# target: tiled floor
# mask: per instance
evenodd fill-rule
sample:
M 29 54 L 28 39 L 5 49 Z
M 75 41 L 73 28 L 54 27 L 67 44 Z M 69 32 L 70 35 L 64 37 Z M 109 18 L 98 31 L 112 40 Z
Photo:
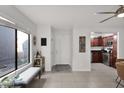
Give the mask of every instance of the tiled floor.
M 54 73 L 50 72 L 45 73 L 40 80 L 38 79 L 33 80 L 29 85 L 28 87 L 41 88 L 115 88 L 117 83 L 115 81 L 116 75 L 117 77 L 116 70 L 114 69 L 109 67 L 104 65 L 105 64 L 95 63 L 97 64 L 92 64 L 92 71 L 88 72 L 89 71 L 85 72 L 58 72 Z

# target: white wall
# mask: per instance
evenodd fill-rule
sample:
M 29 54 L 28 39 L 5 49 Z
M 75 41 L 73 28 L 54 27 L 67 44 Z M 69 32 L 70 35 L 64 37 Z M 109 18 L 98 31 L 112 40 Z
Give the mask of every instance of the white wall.
M 4 17 L 14 22 L 15 24 L 16 22 L 16 26 L 21 29 L 26 30 L 26 32 L 30 33 L 35 34 L 36 30 L 36 25 L 27 17 L 21 13 L 18 9 L 13 6 L 0 6 L 0 16 Z
M 90 42 L 90 38 L 91 32 L 119 32 L 119 40 L 118 45 L 119 43 L 118 50 L 118 55 L 117 53 L 118 58 L 124 58 L 124 51 L 123 53 L 124 49 L 124 44 L 121 42 L 124 42 L 123 33 L 124 35 L 123 27 L 116 27 L 112 26 L 106 27 L 87 27 L 79 26 L 75 26 L 74 28 L 73 26 L 73 30 L 72 32 L 73 36 L 71 37 L 73 37 L 72 42 L 73 42 L 72 47 L 73 51 L 72 52 L 72 70 L 75 71 L 90 71 L 91 69 L 91 57 L 90 48 L 91 50 Z M 38 27 L 38 34 L 37 32 L 38 40 L 38 47 L 36 47 L 42 51 L 42 55 L 46 57 L 46 71 L 51 71 L 52 64 L 53 66 L 54 64 L 54 62 L 51 62 L 55 60 L 51 58 L 55 56 L 51 53 L 53 53 L 51 49 L 52 49 L 51 40 L 52 42 L 52 36 L 53 38 L 54 36 L 53 31 L 51 31 L 51 27 L 49 25 L 45 26 L 42 26 L 42 25 Z M 84 53 L 79 53 L 79 36 L 86 36 L 86 52 Z M 47 39 L 47 46 L 45 47 L 41 47 L 40 42 L 40 38 L 42 37 L 46 37 Z M 53 33 L 53 36 L 52 35 Z
M 90 71 L 91 67 L 91 65 L 90 60 L 91 62 L 90 57 L 91 57 L 90 52 L 90 33 L 87 31 L 90 31 L 86 28 L 74 28 L 73 33 L 73 57 L 72 70 L 75 71 Z M 86 52 L 84 53 L 79 53 L 79 36 L 85 36 L 86 38 Z
M 115 9 L 115 10 L 119 7 L 117 6 L 101 6 L 102 5 L 98 6 L 57 6 L 18 6 L 18 8 L 22 11 L 39 25 L 39 30 L 38 28 L 39 33 L 37 34 L 39 38 L 43 35 L 44 36 L 48 37 L 49 39 L 50 40 L 51 36 L 50 31 L 51 27 L 50 26 L 58 28 L 69 28 L 73 29 L 73 49 L 72 53 L 73 63 L 73 71 L 87 71 L 91 70 L 90 55 L 90 32 L 119 32 L 120 37 L 119 38 L 119 48 L 118 57 L 120 57 L 124 58 L 124 46 L 123 41 L 124 43 L 124 39 L 123 37 L 124 33 L 123 28 L 124 30 L 123 24 L 124 26 L 124 20 L 120 18 L 116 18 L 116 17 L 111 20 L 105 22 L 100 24 L 99 21 L 105 18 L 106 15 L 93 15 L 94 13 L 99 11 L 100 9 L 104 11 L 109 9 L 111 10 Z M 44 46 L 43 48 L 39 45 L 40 51 L 42 49 L 44 55 L 46 55 L 46 64 L 47 70 L 50 70 L 51 65 L 53 65 L 51 61 L 51 58 L 53 62 L 54 61 L 53 56 L 51 49 L 51 40 L 50 42 L 49 40 L 48 45 L 50 45 L 45 48 Z M 86 36 L 86 52 L 84 53 L 79 53 L 79 36 L 82 35 Z M 39 24 L 45 24 L 48 26 L 43 26 Z M 40 40 L 37 41 L 40 42 Z M 38 12 L 41 11 L 43 12 Z M 11 12 L 10 10 L 9 12 Z M 85 11 L 85 15 L 84 13 Z
M 123 28 L 124 29 L 123 27 L 116 27 L 112 26 L 106 27 L 86 27 L 76 26 L 75 28 L 74 26 L 73 35 L 73 68 L 72 66 L 74 72 L 75 71 L 90 71 L 91 69 L 91 59 L 90 48 L 91 50 L 90 43 L 90 33 L 93 32 L 118 32 L 119 34 L 118 50 L 117 57 L 120 58 L 124 58 L 124 47 L 123 49 L 124 45 L 123 43 L 124 41 L 123 33 L 124 34 Z M 86 36 L 86 52 L 84 53 L 79 53 L 79 36 Z
M 36 25 L 29 19 L 25 16 L 18 10 L 14 7 L 12 6 L 0 6 L 0 16 L 5 17 L 5 18 L 10 20 L 14 22 L 16 24 L 14 25 L 13 25 L 9 23 L 2 20 L 0 20 L 0 25 L 5 25 L 16 28 L 21 31 L 23 31 L 32 35 L 32 36 L 35 35 L 37 34 L 35 34 L 37 29 L 36 30 Z M 32 45 L 32 40 L 31 42 L 31 63 L 28 65 L 22 68 L 17 71 L 16 72 L 17 73 L 19 73 L 30 66 L 31 66 L 32 62 L 33 58 L 32 60 L 32 55 L 34 51 L 32 51 L 36 49 L 36 47 Z M 13 72 L 13 73 L 7 75 L 9 76 L 13 76 L 15 72 Z
M 18 29 L 19 30 L 23 31 L 32 35 L 32 36 L 35 35 L 36 35 L 37 29 L 36 24 L 35 24 L 27 17 L 23 14 L 16 8 L 13 6 L 9 6 L 5 5 L 7 6 L 0 6 L 0 16 L 4 17 L 14 22 L 15 24 L 16 25 L 8 24 L 8 23 L 1 20 L 0 19 L 0 24 L 10 26 Z M 33 51 L 31 52 L 34 52 L 36 48 L 37 47 L 32 45 Z
M 124 30 L 123 32 L 124 28 L 124 27 L 117 27 L 112 26 L 108 27 L 99 27 L 95 28 L 97 27 L 91 29 L 95 32 L 101 31 L 99 32 L 113 32 L 118 33 L 118 40 L 117 45 L 118 43 L 117 49 L 118 49 L 117 53 L 117 57 L 120 58 L 124 58 L 124 51 L 123 53 L 124 49 L 123 47 L 124 47 L 123 41 L 124 43 L 124 36 L 123 38 Z
M 55 35 L 54 30 L 51 26 L 51 67 L 54 65 L 55 61 Z
M 56 28 L 53 28 L 52 31 L 52 36 L 53 34 L 52 39 L 52 43 L 53 43 L 51 47 L 52 47 L 52 50 L 50 51 L 53 51 L 51 55 L 53 55 L 51 56 L 55 58 L 51 58 L 54 60 L 50 63 L 52 63 L 52 65 L 61 64 L 67 64 L 72 65 L 72 50 L 73 52 L 72 45 L 72 30 L 70 29 L 66 29 L 62 28 L 64 29 L 58 28 L 60 29 Z
M 51 27 L 50 26 L 40 25 L 42 26 L 38 26 L 37 37 L 37 49 L 41 51 L 43 57 L 44 55 L 45 58 L 45 70 L 47 71 L 51 71 Z M 47 46 L 41 46 L 41 38 L 47 38 Z

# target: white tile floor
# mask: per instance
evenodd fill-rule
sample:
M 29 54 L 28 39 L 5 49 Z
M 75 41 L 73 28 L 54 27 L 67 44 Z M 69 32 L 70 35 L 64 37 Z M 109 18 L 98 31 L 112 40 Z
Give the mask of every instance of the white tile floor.
M 38 79 L 33 80 L 32 83 L 30 83 L 28 87 L 41 88 L 115 88 L 117 83 L 115 81 L 116 75 L 117 77 L 116 70 L 103 64 L 97 63 L 96 64 L 92 64 L 92 71 L 88 72 L 89 71 L 85 72 L 60 72 L 56 73 L 48 72 L 43 75 L 42 75 L 40 80 Z

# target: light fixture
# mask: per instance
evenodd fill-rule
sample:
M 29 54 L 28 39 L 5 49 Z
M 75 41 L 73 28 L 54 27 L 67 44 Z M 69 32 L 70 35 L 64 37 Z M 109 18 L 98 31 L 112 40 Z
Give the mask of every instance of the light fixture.
M 115 41 L 117 39 L 117 35 L 114 35 L 113 39 L 114 38 Z
M 0 19 L 1 19 L 10 23 L 15 25 L 15 23 L 1 16 L 0 15 Z
M 124 13 L 121 13 L 116 16 L 121 18 L 124 17 Z

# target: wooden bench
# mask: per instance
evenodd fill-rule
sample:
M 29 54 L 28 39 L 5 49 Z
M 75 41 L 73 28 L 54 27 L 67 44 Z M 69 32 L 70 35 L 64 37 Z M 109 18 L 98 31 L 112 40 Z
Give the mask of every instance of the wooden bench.
M 38 75 L 39 75 L 39 79 L 40 79 L 41 73 L 41 68 L 39 67 L 31 67 L 29 68 L 21 73 L 22 74 L 19 74 L 18 78 L 16 78 L 14 83 L 16 87 L 17 86 L 26 87 L 27 83 L 28 85 L 32 79 Z

